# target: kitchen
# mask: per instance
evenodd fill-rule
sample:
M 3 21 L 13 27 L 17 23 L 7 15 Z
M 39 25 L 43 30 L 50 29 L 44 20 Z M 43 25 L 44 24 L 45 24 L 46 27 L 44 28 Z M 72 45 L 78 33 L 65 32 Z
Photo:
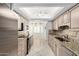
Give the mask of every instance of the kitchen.
M 35 3 L 37 4 L 33 3 L 34 4 L 30 3 L 29 4 L 27 3 L 0 3 L 0 36 L 1 34 L 0 39 L 0 56 L 79 56 L 79 24 L 78 26 L 79 22 L 79 4 L 77 3 Z

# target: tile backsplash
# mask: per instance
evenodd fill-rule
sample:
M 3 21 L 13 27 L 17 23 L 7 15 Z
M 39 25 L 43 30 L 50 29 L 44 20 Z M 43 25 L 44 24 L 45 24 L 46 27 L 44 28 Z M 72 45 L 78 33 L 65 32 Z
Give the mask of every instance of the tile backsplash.
M 62 31 L 61 35 L 62 34 L 63 35 L 68 35 L 68 37 L 73 39 L 77 41 L 78 43 L 79 41 L 79 31 L 74 31 L 71 29 L 67 30 Z

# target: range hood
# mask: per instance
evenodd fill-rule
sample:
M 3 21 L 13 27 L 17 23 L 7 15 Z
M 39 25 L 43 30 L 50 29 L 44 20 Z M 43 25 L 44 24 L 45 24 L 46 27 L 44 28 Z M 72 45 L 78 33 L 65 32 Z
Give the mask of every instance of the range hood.
M 59 25 L 58 30 L 62 30 L 69 29 L 69 26 L 67 25 L 62 25 L 64 26 L 60 26 Z

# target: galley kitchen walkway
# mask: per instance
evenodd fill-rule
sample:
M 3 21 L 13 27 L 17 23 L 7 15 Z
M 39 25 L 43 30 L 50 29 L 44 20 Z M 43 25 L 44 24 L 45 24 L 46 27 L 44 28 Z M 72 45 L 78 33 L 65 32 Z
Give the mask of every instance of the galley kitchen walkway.
M 33 45 L 30 50 L 29 54 L 26 56 L 54 56 L 54 54 L 48 44 L 47 40 L 43 35 L 39 34 L 34 34 L 33 37 Z

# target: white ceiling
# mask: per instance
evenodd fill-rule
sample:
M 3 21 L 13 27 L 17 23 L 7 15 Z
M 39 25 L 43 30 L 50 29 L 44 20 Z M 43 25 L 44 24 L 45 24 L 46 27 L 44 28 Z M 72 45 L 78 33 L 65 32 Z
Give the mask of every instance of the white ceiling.
M 24 13 L 27 14 L 30 19 L 45 19 L 52 20 L 57 13 L 61 11 L 64 7 L 24 7 L 19 9 Z
M 58 3 L 54 3 L 50 4 L 52 3 L 48 4 L 44 3 L 40 4 L 41 3 L 37 4 L 26 4 L 28 3 L 25 4 L 21 3 L 23 4 L 19 3 L 21 4 L 14 3 L 16 4 L 13 4 L 13 9 L 19 13 L 26 18 L 31 19 L 35 20 L 34 19 L 49 20 L 47 21 L 52 20 L 57 16 L 61 14 L 65 11 L 72 7 L 72 6 L 76 4 L 69 4 L 65 3 L 61 4 L 63 3 L 59 4 Z

